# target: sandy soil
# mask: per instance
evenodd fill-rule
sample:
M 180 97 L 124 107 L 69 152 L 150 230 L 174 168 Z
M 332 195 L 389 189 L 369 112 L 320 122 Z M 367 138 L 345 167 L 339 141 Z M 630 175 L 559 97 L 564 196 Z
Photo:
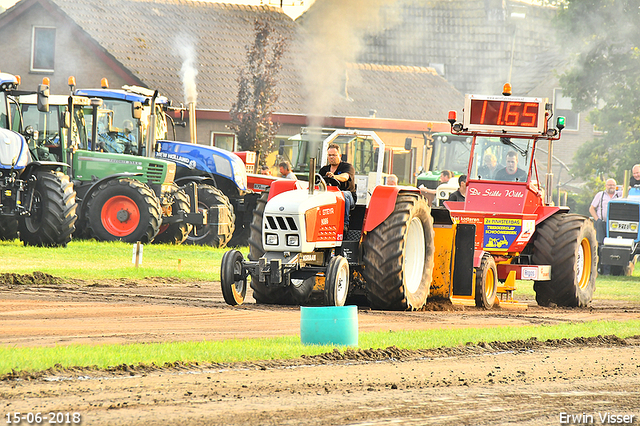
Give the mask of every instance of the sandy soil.
M 137 425 L 162 424 L 326 425 L 521 424 L 526 425 L 599 424 L 640 424 L 640 337 L 623 340 L 611 337 L 549 342 L 523 341 L 427 351 L 357 350 L 289 361 L 226 365 L 116 366 L 108 372 L 88 369 L 52 370 L 33 378 L 18 374 L 5 376 L 0 382 L 0 414 L 7 425 L 7 413 L 44 413 L 43 423 L 49 423 L 48 413 L 80 413 L 82 424 Z M 26 276 L 0 275 L 0 345 L 35 346 L 79 343 L 92 344 L 240 338 L 299 334 L 300 308 L 255 305 L 250 297 L 245 305 L 233 308 L 224 304 L 218 283 L 190 283 L 153 279 L 143 281 L 65 282 L 43 275 Z M 358 317 L 360 331 L 552 324 L 574 321 L 639 319 L 640 306 L 596 299 L 589 309 L 540 308 L 532 300 L 524 300 L 527 310 L 499 308 L 489 313 L 475 308 L 430 304 L 431 312 L 379 312 L 361 308 Z M 583 415 L 586 421 L 571 421 L 570 415 Z

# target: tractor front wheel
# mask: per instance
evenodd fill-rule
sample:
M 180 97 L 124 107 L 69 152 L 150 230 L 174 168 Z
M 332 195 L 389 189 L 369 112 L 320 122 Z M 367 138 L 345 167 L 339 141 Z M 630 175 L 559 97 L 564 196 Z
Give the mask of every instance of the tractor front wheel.
M 412 310 L 420 309 L 424 305 L 429 294 L 434 262 L 434 242 L 433 219 L 426 201 L 414 193 L 400 192 L 397 197 L 394 210 L 385 221 L 367 234 L 363 242 L 363 272 L 367 297 L 373 309 Z
M 331 258 L 327 267 L 324 292 L 325 300 L 325 304 L 328 306 L 344 306 L 348 294 L 350 273 L 348 261 L 343 256 L 336 256 Z
M 60 172 L 36 172 L 35 186 L 31 189 L 33 198 L 30 215 L 20 216 L 18 220 L 18 227 L 20 238 L 24 245 L 43 246 L 65 246 L 71 240 L 77 218 L 76 211 L 77 206 L 75 198 L 76 194 L 68 176 Z
M 96 191 L 92 193 L 86 207 L 85 219 L 89 236 L 100 241 L 114 241 L 119 240 L 131 243 L 135 242 L 148 243 L 152 241 L 159 231 L 162 213 L 160 202 L 151 189 L 145 184 L 137 180 L 125 178 L 126 179 L 115 179 L 102 183 Z
M 221 270 L 220 274 L 221 280 L 221 287 L 225 302 L 230 305 L 235 306 L 243 303 L 246 295 L 247 285 L 246 277 L 243 277 L 243 256 L 238 250 L 231 250 L 224 253 L 221 263 Z
M 585 307 L 591 302 L 595 288 L 597 256 L 597 246 L 595 229 L 592 223 L 582 216 L 574 214 L 558 214 L 548 218 L 538 226 L 534 239 L 533 263 L 540 265 L 551 265 L 551 276 L 549 281 L 534 281 L 534 290 L 536 294 L 536 300 L 540 306 L 548 306 L 552 303 L 565 307 Z
M 475 305 L 488 310 L 493 308 L 496 298 L 498 281 L 497 280 L 497 270 L 494 258 L 488 253 L 484 253 L 482 257 L 480 266 L 479 266 L 476 271 Z

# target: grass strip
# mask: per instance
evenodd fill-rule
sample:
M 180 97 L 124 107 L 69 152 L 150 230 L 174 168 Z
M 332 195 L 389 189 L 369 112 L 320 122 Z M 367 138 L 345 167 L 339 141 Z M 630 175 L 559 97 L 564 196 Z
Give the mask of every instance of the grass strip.
M 219 281 L 219 274 L 222 257 L 228 248 L 220 249 L 204 246 L 189 245 L 147 244 L 143 246 L 142 262 L 137 269 L 132 262 L 133 245 L 121 242 L 97 242 L 93 240 L 73 240 L 64 248 L 55 248 L 24 246 L 17 240 L 0 242 L 0 257 L 2 261 L 0 273 L 28 274 L 37 271 L 43 272 L 64 279 L 99 280 L 125 277 L 131 279 L 143 279 L 147 277 L 172 277 L 196 281 Z M 240 248 L 246 258 L 249 248 Z
M 47 347 L 22 347 L 0 346 L 0 375 L 16 372 L 29 372 L 34 373 L 52 368 L 92 367 L 105 368 L 121 365 L 155 364 L 159 365 L 176 362 L 229 363 L 234 362 L 298 358 L 303 355 L 316 355 L 332 351 L 336 346 L 306 346 L 301 344 L 299 336 L 256 339 L 240 339 L 219 341 L 178 342 L 117 345 L 78 345 Z M 392 346 L 402 349 L 430 349 L 444 347 L 454 347 L 470 343 L 523 340 L 534 337 L 540 340 L 613 335 L 623 338 L 640 334 L 640 320 L 619 321 L 599 321 L 543 326 L 448 329 L 412 331 L 398 331 L 368 332 L 359 334 L 359 348 L 381 349 Z

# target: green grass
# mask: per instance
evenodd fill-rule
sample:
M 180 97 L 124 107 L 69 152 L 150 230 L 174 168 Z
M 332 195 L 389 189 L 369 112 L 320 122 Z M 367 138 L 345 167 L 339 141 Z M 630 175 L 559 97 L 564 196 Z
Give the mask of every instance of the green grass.
M 302 345 L 298 336 L 276 338 L 217 341 L 182 342 L 120 345 L 79 345 L 48 347 L 18 347 L 0 346 L 0 375 L 22 371 L 34 373 L 52 368 L 91 367 L 106 368 L 120 365 L 157 364 L 179 362 L 217 363 L 298 358 L 302 355 L 315 355 L 332 351 L 335 346 Z M 640 334 L 640 319 L 625 322 L 605 321 L 542 326 L 484 328 L 470 328 L 466 329 L 359 333 L 359 347 L 365 349 L 375 349 L 395 346 L 400 349 L 424 349 L 461 346 L 470 343 L 522 340 L 534 337 L 540 340 L 611 335 L 626 337 Z
M 596 288 L 594 294 L 594 300 L 601 299 L 624 301 L 640 303 L 640 265 L 634 272 L 633 276 L 626 277 L 624 276 L 598 276 L 596 280 Z M 517 289 L 514 293 L 514 297 L 517 301 L 519 295 L 523 296 L 525 295 L 535 299 L 535 294 L 532 281 L 517 281 Z
M 174 277 L 198 281 L 218 281 L 221 258 L 227 249 L 216 249 L 208 247 L 185 245 L 147 244 L 143 246 L 142 262 L 137 269 L 132 262 L 133 245 L 120 242 L 98 243 L 94 241 L 74 240 L 64 248 L 25 247 L 17 240 L 12 241 L 0 241 L 0 273 L 8 273 L 29 274 L 35 271 L 40 271 L 62 278 L 92 280 L 122 278 L 141 279 L 147 277 Z M 244 248 L 240 250 L 246 255 L 248 249 Z

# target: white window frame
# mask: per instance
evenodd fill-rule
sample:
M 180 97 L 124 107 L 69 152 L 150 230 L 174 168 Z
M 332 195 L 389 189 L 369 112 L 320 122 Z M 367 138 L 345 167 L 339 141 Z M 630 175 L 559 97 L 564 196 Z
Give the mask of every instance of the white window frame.
M 219 132 L 215 131 L 211 131 L 210 134 L 209 146 L 216 146 L 215 143 L 215 137 L 218 136 L 229 136 L 233 137 L 233 147 L 232 152 L 236 150 L 237 142 L 236 135 L 233 133 Z
M 574 128 L 564 127 L 566 128 L 562 131 L 579 131 L 580 129 L 580 113 L 573 110 L 573 106 L 570 110 L 576 114 L 576 127 Z M 556 118 L 557 120 L 556 110 L 557 104 L 556 99 L 558 90 L 559 91 L 563 94 L 563 90 L 560 88 L 554 88 L 553 91 L 553 100 L 554 116 L 555 114 L 554 121 L 554 123 Z M 564 98 L 568 98 L 563 95 L 562 96 Z
M 47 29 L 54 30 L 53 47 L 53 63 L 55 68 L 55 35 L 56 27 L 46 26 L 33 26 L 32 29 L 31 48 L 30 53 L 31 51 L 30 66 L 30 71 L 35 72 L 54 72 L 53 68 L 49 69 L 45 68 L 35 68 L 34 64 L 35 60 L 35 56 L 36 52 L 35 53 L 36 41 L 36 31 L 42 29 Z

